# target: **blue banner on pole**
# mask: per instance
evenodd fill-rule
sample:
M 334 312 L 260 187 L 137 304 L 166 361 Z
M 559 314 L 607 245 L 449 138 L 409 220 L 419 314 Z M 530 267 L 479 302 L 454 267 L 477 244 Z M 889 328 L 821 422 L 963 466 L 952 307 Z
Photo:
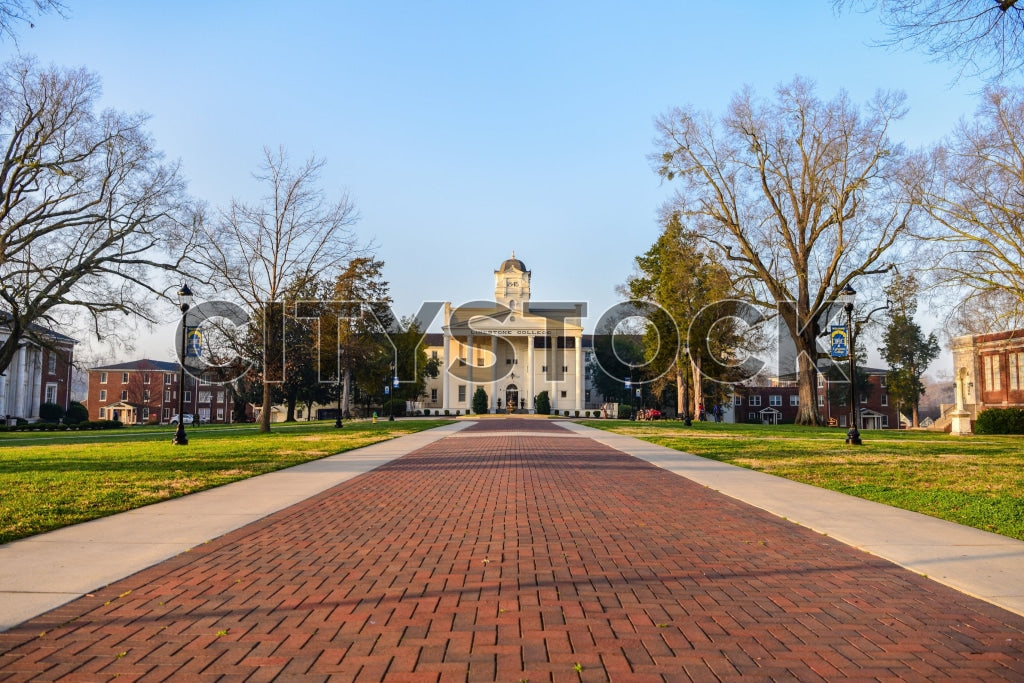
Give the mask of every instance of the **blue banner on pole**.
M 199 358 L 202 354 L 202 331 L 200 327 L 196 326 L 188 326 L 186 334 L 186 357 L 191 358 Z
M 833 359 L 838 359 L 847 358 L 849 354 L 849 340 L 847 326 L 832 326 L 829 333 L 831 350 L 830 354 Z

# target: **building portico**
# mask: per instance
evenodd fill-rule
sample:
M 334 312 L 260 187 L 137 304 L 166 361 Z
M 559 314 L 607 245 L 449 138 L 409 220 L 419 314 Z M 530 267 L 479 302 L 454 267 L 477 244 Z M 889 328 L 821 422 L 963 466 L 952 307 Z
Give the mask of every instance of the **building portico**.
M 442 405 L 444 410 L 466 412 L 471 409 L 473 394 L 480 386 L 486 390 L 490 412 L 535 412 L 535 396 L 548 390 L 552 411 L 582 411 L 585 404 L 585 374 L 582 320 L 585 312 L 583 304 L 532 304 L 531 299 L 531 273 L 514 254 L 494 271 L 494 300 L 473 302 L 454 307 L 447 301 L 444 306 L 442 353 Z

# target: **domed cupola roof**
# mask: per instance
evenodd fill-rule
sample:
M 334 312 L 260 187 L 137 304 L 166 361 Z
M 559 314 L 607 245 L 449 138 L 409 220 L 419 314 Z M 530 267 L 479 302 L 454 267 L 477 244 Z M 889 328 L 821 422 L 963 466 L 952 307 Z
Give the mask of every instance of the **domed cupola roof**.
M 515 258 L 515 254 L 513 250 L 511 258 L 503 261 L 498 270 L 499 273 L 505 273 L 514 271 L 527 272 L 527 269 L 524 263 L 520 260 Z

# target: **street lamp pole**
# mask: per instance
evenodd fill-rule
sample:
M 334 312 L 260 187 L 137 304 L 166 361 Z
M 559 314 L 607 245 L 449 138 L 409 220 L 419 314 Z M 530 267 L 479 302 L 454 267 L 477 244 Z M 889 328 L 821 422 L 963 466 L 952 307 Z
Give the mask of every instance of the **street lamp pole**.
M 392 380 L 392 386 L 391 399 L 389 403 L 389 421 L 394 421 L 394 407 L 393 403 L 395 399 L 395 391 L 399 386 L 399 380 L 397 374 L 394 374 Z M 395 373 L 397 372 L 397 366 L 395 366 Z
M 850 426 L 847 433 L 846 443 L 852 445 L 863 445 L 857 425 L 856 391 L 855 333 L 852 315 L 857 292 L 848 283 L 842 291 L 839 298 L 844 304 L 844 309 L 847 313 L 848 331 L 848 351 L 850 380 L 849 401 L 850 405 L 849 416 Z
M 193 294 L 186 283 L 183 283 L 178 293 L 179 307 L 182 313 L 181 355 L 178 394 L 178 422 L 176 431 L 171 443 L 175 445 L 187 445 L 188 441 L 184 425 L 184 399 L 185 365 L 187 350 L 187 312 L 193 299 Z
M 337 389 L 338 394 L 337 401 L 337 414 L 335 424 L 335 428 L 343 428 L 342 417 L 342 385 L 341 370 L 339 366 Z
M 633 400 L 632 395 L 633 395 L 632 388 L 632 379 L 630 374 L 630 378 L 626 379 L 624 385 L 625 390 L 628 398 L 630 402 L 630 420 L 634 420 L 635 418 L 633 414 L 632 405 Z

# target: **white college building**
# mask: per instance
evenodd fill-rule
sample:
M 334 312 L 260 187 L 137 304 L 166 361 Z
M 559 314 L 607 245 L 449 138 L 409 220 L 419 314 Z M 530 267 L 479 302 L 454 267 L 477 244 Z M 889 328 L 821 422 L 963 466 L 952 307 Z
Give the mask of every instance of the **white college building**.
M 66 410 L 69 405 L 72 361 L 75 340 L 59 333 L 34 325 L 33 332 L 45 338 L 49 344 L 49 348 L 27 339 L 20 344 L 12 362 L 0 375 L 0 425 L 20 418 L 31 422 L 38 421 L 40 405 L 45 402 L 59 405 Z M 6 341 L 10 333 L 10 314 L 0 310 L 0 343 Z
M 465 413 L 471 409 L 474 392 L 481 386 L 487 393 L 490 412 L 535 412 L 535 396 L 546 390 L 550 398 L 552 412 L 579 411 L 599 407 L 591 399 L 586 370 L 592 347 L 590 335 L 583 335 L 582 318 L 585 314 L 582 304 L 535 304 L 531 302 L 531 273 L 513 253 L 494 273 L 494 301 L 464 304 L 456 307 L 446 301 L 443 310 L 442 333 L 426 335 L 427 354 L 442 361 L 439 378 L 429 379 L 421 406 L 426 409 Z

